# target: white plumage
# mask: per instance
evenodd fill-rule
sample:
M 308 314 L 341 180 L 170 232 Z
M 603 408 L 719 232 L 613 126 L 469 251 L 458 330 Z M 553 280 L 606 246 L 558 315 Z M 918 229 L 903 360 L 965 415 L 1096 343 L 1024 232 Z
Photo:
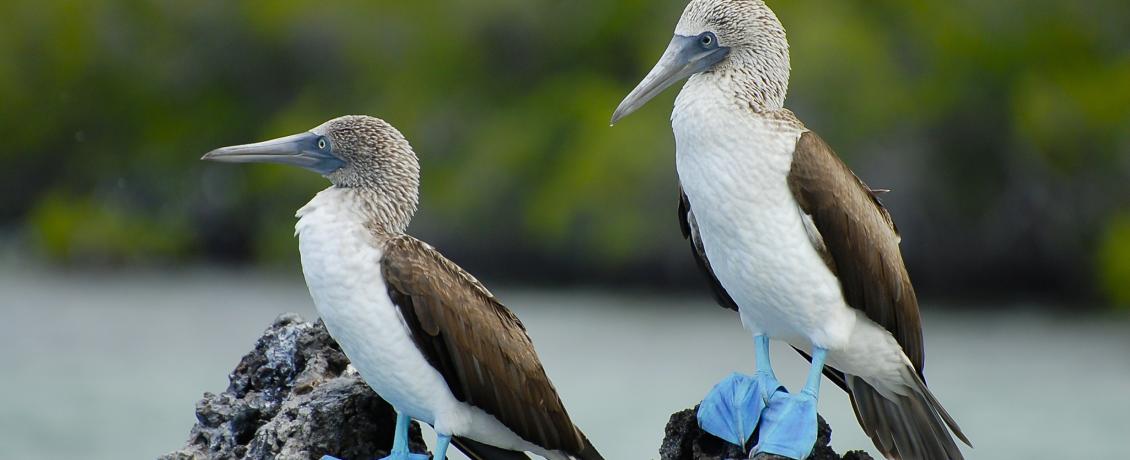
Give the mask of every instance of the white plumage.
M 798 205 L 787 183 L 797 141 L 805 130 L 790 116 L 755 111 L 735 101 L 708 79 L 696 75 L 687 82 L 677 99 L 671 119 L 676 141 L 676 165 L 681 184 L 694 212 L 703 248 L 720 283 L 738 304 L 743 325 L 754 334 L 762 333 L 809 352 L 813 345 L 828 349 L 828 363 L 891 392 L 903 393 L 906 359 L 894 337 L 845 302 L 840 285 L 815 248 L 805 215 Z
M 380 271 L 381 249 L 365 224 L 370 217 L 362 211 L 366 208 L 352 189 L 331 187 L 322 191 L 298 211 L 296 227 L 304 276 L 314 303 L 327 328 L 365 381 L 384 399 L 403 414 L 432 425 L 437 431 L 472 438 L 504 449 L 533 452 L 550 459 L 567 459 L 559 453 L 547 451 L 522 439 L 491 415 L 456 399 L 440 373 L 430 365 L 413 340 L 400 310 L 392 303 Z

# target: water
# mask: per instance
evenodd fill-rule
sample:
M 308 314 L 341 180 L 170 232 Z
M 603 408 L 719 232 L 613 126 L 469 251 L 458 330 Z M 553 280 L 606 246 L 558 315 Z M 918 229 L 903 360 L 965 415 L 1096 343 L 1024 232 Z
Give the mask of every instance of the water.
M 236 272 L 73 274 L 0 268 L 0 312 L 5 326 L 0 342 L 5 358 L 0 376 L 0 459 L 149 459 L 183 445 L 194 419 L 194 405 L 204 391 L 223 391 L 227 374 L 276 315 L 289 311 L 315 318 L 301 278 Z M 1075 317 L 1014 306 L 985 306 L 972 311 L 926 311 L 927 374 L 931 387 L 977 446 L 966 454 L 973 459 L 1030 459 L 1062 454 L 1074 458 L 1124 458 L 1130 426 L 1130 319 L 1097 316 Z M 545 365 L 575 421 L 609 459 L 654 459 L 669 414 L 692 405 L 718 380 L 733 370 L 752 370 L 752 342 L 730 313 L 712 305 L 705 296 L 686 298 L 637 293 L 501 290 L 497 293 L 525 322 Z M 820 409 L 834 428 L 833 446 L 841 450 L 872 446 L 855 422 L 846 396 L 826 381 Z M 781 345 L 772 354 L 782 382 L 794 388 L 802 385 L 807 363 Z

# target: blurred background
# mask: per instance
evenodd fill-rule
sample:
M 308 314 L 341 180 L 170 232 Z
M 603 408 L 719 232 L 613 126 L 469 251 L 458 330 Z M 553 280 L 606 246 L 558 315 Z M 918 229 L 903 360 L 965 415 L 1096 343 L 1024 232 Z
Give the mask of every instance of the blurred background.
M 16 357 L 0 375 L 0 458 L 149 458 L 181 446 L 193 421 L 192 406 L 202 391 L 222 391 L 226 374 L 278 312 L 295 311 L 314 317 L 298 268 L 293 212 L 328 183 L 293 167 L 204 164 L 197 159 L 209 149 L 301 132 L 341 114 L 371 114 L 401 128 L 423 161 L 422 205 L 410 230 L 480 277 L 523 317 L 573 415 L 609 458 L 654 458 L 668 413 L 691 405 L 728 371 L 752 369 L 752 344 L 732 315 L 712 305 L 677 227 L 673 142 L 668 120 L 674 89 L 611 129 L 610 113 L 662 53 L 685 2 L 678 0 L 234 2 L 8 0 L 0 4 L 0 104 L 0 312 L 7 327 L 0 346 Z M 865 182 L 893 191 L 882 196 L 902 231 L 904 255 L 926 312 L 927 377 L 978 447 L 970 458 L 1026 458 L 1072 447 L 1093 456 L 1116 456 L 1130 403 L 1130 385 L 1130 153 L 1130 3 L 1120 0 L 777 1 L 770 2 L 790 34 L 793 71 L 788 106 L 826 139 Z M 841 393 L 826 402 L 838 449 L 870 448 Z M 1062 401 L 1063 388 L 1093 388 L 1081 401 Z M 784 351 L 779 358 L 800 383 L 804 369 Z M 1085 447 L 1040 433 L 1068 429 Z M 575 328 L 593 328 L 591 340 L 577 348 Z M 1067 411 L 1073 418 L 1067 429 L 1049 421 Z

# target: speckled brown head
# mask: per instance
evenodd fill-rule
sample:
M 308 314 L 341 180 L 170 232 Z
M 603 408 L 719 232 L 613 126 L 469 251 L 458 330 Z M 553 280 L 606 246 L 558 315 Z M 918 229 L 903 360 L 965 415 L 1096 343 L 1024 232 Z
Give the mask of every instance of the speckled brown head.
M 330 154 L 344 162 L 340 167 L 324 175 L 338 187 L 367 188 L 389 191 L 396 189 L 418 189 L 420 170 L 417 157 L 406 139 L 395 127 L 379 118 L 353 115 L 332 119 L 311 130 L 312 134 L 322 136 L 328 144 Z
M 332 119 L 306 132 L 263 142 L 219 148 L 204 155 L 203 160 L 238 163 L 262 162 L 286 164 L 300 167 L 319 173 L 331 181 L 335 187 L 353 189 L 365 196 L 368 201 L 401 220 L 407 220 L 416 209 L 419 197 L 420 168 L 417 157 L 406 139 L 396 128 L 383 120 L 374 117 L 351 115 Z
M 613 115 L 613 124 L 638 109 L 669 86 L 688 78 L 710 80 L 730 96 L 756 110 L 782 108 L 787 91 L 790 71 L 789 48 L 784 29 L 777 17 L 762 0 L 692 0 L 685 9 L 675 29 L 673 39 L 659 61 L 644 79 L 622 102 Z

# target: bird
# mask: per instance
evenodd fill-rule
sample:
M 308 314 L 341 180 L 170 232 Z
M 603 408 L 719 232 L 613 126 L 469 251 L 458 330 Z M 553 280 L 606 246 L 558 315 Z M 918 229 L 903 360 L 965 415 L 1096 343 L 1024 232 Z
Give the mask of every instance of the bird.
M 900 251 L 900 233 L 875 191 L 863 183 L 820 136 L 805 126 L 785 105 L 791 69 L 789 47 L 783 24 L 763 0 L 691 0 L 686 6 L 659 61 L 613 112 L 613 125 L 674 84 L 684 81 L 671 115 L 679 190 L 678 213 L 681 230 L 718 303 L 737 312 L 742 324 L 754 337 L 757 372 L 751 377 L 735 373 L 712 388 L 697 412 L 700 427 L 737 445 L 746 446 L 756 425 L 760 429 L 755 451 L 802 459 L 811 451 L 816 433 L 816 409 L 821 373 L 849 394 L 858 422 L 884 457 L 903 459 L 963 459 L 953 436 L 971 446 L 966 436 L 925 384 L 922 327 L 917 299 Z M 804 389 L 792 395 L 774 376 L 769 358 L 770 340 L 786 342 L 812 362 Z
M 257 143 L 224 147 L 207 152 L 202 160 L 233 163 L 278 163 L 301 167 L 326 177 L 331 184 L 298 210 L 296 227 L 302 271 L 315 306 L 327 329 L 366 383 L 396 410 L 394 442 L 388 460 L 426 460 L 429 456 L 408 452 L 408 429 L 412 419 L 432 425 L 438 435 L 433 458 L 444 459 L 450 443 L 475 460 L 528 460 L 527 451 L 549 459 L 597 460 L 603 458 L 574 424 L 546 373 L 522 322 L 477 279 L 428 244 L 405 233 L 419 203 L 420 165 L 414 150 L 399 130 L 380 118 L 356 115 L 334 118 L 306 132 Z

